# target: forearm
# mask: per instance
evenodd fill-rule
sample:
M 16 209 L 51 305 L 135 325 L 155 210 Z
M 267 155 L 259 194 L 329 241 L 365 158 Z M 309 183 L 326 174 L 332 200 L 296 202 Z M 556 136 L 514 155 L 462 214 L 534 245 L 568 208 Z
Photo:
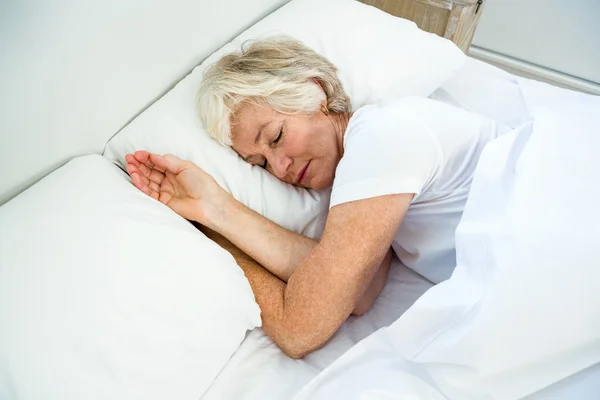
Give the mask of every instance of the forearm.
M 205 223 L 208 227 L 222 235 L 240 249 L 282 280 L 286 282 L 298 265 L 315 246 L 319 242 L 286 229 L 274 223 L 240 203 L 231 197 L 225 203 L 217 215 L 213 215 Z
M 393 254 L 391 247 L 384 258 L 368 288 L 356 306 L 352 313 L 354 315 L 362 315 L 369 310 L 385 286 L 391 265 L 391 262 Z
M 290 357 L 299 358 L 323 345 L 341 326 L 366 292 L 388 251 L 393 237 L 410 203 L 413 195 L 391 195 L 338 205 L 330 212 L 327 227 L 322 240 L 309 251 L 294 271 L 287 285 L 253 262 L 242 267 L 251 285 L 258 303 L 261 308 L 264 328 L 267 333 Z M 379 210 L 374 224 L 365 224 L 364 221 L 371 217 L 373 209 Z
M 264 332 L 287 354 L 291 357 L 297 358 L 304 355 L 303 347 L 296 346 L 298 334 L 291 329 L 289 324 L 284 324 L 285 294 L 286 284 L 262 267 L 254 260 L 218 233 L 201 225 L 200 230 L 209 238 L 231 253 L 237 263 L 244 272 L 251 286 L 261 310 Z M 361 300 L 355 308 L 353 314 L 360 315 L 367 311 L 381 291 L 387 278 L 392 254 L 390 249 Z M 323 344 L 330 334 L 326 333 L 316 342 L 317 346 L 308 346 L 313 350 Z
M 325 324 L 306 324 L 307 316 L 302 312 L 297 311 L 306 308 L 303 304 L 316 284 L 314 280 L 301 277 L 289 287 L 281 280 L 267 270 L 221 235 L 205 227 L 201 227 L 202 232 L 213 241 L 232 254 L 237 263 L 244 272 L 249 282 L 261 311 L 262 327 L 265 332 L 281 349 L 284 353 L 293 358 L 301 358 L 325 344 L 347 317 L 354 304 L 356 304 L 355 313 L 361 314 L 369 308 L 382 289 L 388 274 L 391 258 L 391 250 L 386 256 L 372 279 L 368 275 L 356 282 L 361 286 L 368 285 L 368 289 L 358 289 L 358 292 L 364 292 L 363 299 L 357 304 L 357 289 L 351 289 L 344 295 L 347 299 L 340 301 L 339 295 L 336 297 L 337 303 L 329 318 L 338 315 Z M 316 296 L 321 299 L 318 305 L 309 308 L 321 310 L 331 307 L 336 302 L 326 296 Z
M 290 335 L 286 333 L 282 323 L 284 316 L 284 293 L 286 284 L 261 266 L 254 260 L 222 236 L 215 232 L 205 227 L 201 227 L 202 232 L 213 241 L 232 254 L 238 264 L 243 271 L 249 282 L 261 311 L 262 327 L 265 332 L 285 353 L 294 358 L 301 356 L 292 345 L 289 339 Z

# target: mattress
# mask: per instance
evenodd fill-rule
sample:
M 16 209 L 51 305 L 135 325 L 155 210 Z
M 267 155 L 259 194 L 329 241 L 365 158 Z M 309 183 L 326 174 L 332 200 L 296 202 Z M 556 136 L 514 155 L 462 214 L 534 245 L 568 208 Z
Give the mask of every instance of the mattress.
M 251 399 L 261 400 L 290 399 L 313 378 L 355 344 L 380 328 L 388 326 L 401 316 L 421 295 L 431 287 L 432 283 L 404 266 L 398 259 L 394 259 L 387 284 L 371 310 L 362 317 L 350 317 L 336 334 L 324 347 L 301 360 L 294 360 L 284 355 L 260 328 L 249 333 L 237 351 L 202 398 L 204 400 Z M 536 87 L 543 84 L 523 79 L 483 62 L 469 58 L 461 70 L 431 96 L 431 98 L 486 116 L 509 128 L 514 128 L 524 120 L 528 113 L 528 106 L 523 93 L 523 87 L 532 82 Z

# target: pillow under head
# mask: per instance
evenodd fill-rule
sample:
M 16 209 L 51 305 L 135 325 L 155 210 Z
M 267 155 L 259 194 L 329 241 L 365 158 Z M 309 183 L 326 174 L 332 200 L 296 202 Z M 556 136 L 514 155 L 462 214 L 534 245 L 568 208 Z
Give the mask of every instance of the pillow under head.
M 246 31 L 214 53 L 168 93 L 139 116 L 114 137 L 106 146 L 105 156 L 124 167 L 124 155 L 140 149 L 162 154 L 170 153 L 195 163 L 214 177 L 219 184 L 241 202 L 285 228 L 313 237 L 319 237 L 322 233 L 328 207 L 328 191 L 318 192 L 296 188 L 281 182 L 259 167 L 253 167 L 241 160 L 233 150 L 220 145 L 209 137 L 199 118 L 196 107 L 198 90 L 205 69 L 226 54 L 239 50 L 244 41 L 285 34 L 297 39 L 334 63 L 354 109 L 367 104 L 382 102 L 396 97 L 411 96 L 427 97 L 444 83 L 462 64 L 466 57 L 452 42 L 418 29 L 413 22 L 395 17 L 377 9 L 353 0 L 293 0 Z

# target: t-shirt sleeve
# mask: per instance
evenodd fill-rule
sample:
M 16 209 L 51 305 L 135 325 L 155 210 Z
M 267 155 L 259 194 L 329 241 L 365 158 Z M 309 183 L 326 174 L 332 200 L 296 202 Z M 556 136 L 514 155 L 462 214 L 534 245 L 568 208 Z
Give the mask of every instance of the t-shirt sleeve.
M 442 152 L 436 137 L 426 125 L 418 119 L 424 116 L 412 115 L 409 109 L 392 107 L 380 108 L 370 105 L 370 109 L 352 118 L 348 127 L 344 141 L 344 154 L 337 168 L 331 195 L 330 208 L 343 203 L 392 194 L 414 193 L 416 198 L 431 183 L 442 164 Z

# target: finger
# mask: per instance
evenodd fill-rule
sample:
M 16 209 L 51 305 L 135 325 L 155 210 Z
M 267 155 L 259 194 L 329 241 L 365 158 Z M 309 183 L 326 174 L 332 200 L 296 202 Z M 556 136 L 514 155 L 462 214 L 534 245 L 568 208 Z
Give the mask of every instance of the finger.
M 140 173 L 136 166 L 132 164 L 127 164 L 127 170 L 130 175 L 135 186 L 142 192 L 156 200 L 159 200 L 160 194 L 160 188 L 158 184 L 154 182 L 151 182 Z
M 157 170 L 153 170 L 151 174 L 148 178 L 152 181 L 155 182 L 160 185 L 165 179 L 165 174 Z
M 169 154 L 163 156 L 156 154 L 150 154 L 150 161 L 154 164 L 156 169 L 163 171 L 169 171 L 176 174 L 180 172 L 186 162 L 173 155 Z
M 151 153 L 147 151 L 143 150 L 137 150 L 133 155 L 136 160 L 141 163 L 145 164 L 148 162 Z
M 161 190 L 160 186 L 156 182 L 150 181 L 148 184 L 149 189 L 155 192 L 160 192 Z
M 126 154 L 125 157 L 125 161 L 129 164 L 138 164 L 138 162 L 133 155 L 134 154 Z
M 140 163 L 139 162 L 139 161 L 132 156 L 134 155 L 127 155 L 125 158 L 127 162 L 127 165 L 132 165 L 139 169 L 140 165 L 144 165 Z
M 160 196 L 160 192 L 154 187 L 151 186 L 157 184 L 152 182 L 151 181 L 150 185 L 146 184 L 142 175 L 138 172 L 133 172 L 131 175 L 134 185 L 141 191 L 145 194 L 157 200 L 158 200 Z
M 139 167 L 140 172 L 148 179 L 151 174 L 152 169 L 145 164 L 139 164 L 138 169 Z
M 148 178 L 151 176 L 153 169 L 151 168 L 147 165 L 143 163 L 142 163 L 134 157 L 130 156 L 131 157 L 125 157 L 128 162 L 128 163 L 133 165 L 137 167 L 137 168 L 141 174 Z
M 158 183 L 160 185 L 165 178 L 163 173 L 159 171 L 149 167 L 145 164 L 141 163 L 136 159 L 133 156 L 129 157 L 126 156 L 126 160 L 131 164 L 135 165 L 142 174 L 151 181 Z
M 162 203 L 166 205 L 168 204 L 172 197 L 172 194 L 168 193 L 163 191 L 163 192 L 160 193 L 158 200 Z
M 130 175 L 132 179 L 134 186 L 138 189 L 144 193 L 148 195 L 150 194 L 150 190 L 148 186 L 144 183 L 143 178 L 139 172 L 132 172 Z
M 133 168 L 137 168 L 138 172 L 142 175 L 146 184 L 149 185 L 152 190 L 160 191 L 160 184 L 165 180 L 165 175 L 161 172 L 149 168 L 144 164 L 140 164 L 136 167 L 135 164 L 127 164 L 133 166 Z
M 140 164 L 147 166 L 149 170 L 157 170 L 162 173 L 164 173 L 164 169 L 162 168 L 157 168 L 151 158 L 154 154 L 144 150 L 140 150 L 135 153 L 134 156 Z
M 146 194 L 149 194 L 149 189 L 148 185 L 149 181 L 142 175 L 135 165 L 129 163 L 126 167 L 127 171 L 131 177 L 135 187 L 137 188 Z
M 155 191 L 151 190 L 150 190 L 148 194 L 151 197 L 156 200 L 159 200 L 159 193 Z
M 164 173 L 159 171 L 154 168 L 150 168 L 146 165 L 144 164 L 140 164 L 139 166 L 139 170 L 141 171 L 143 175 L 151 181 L 156 183 L 160 185 L 165 178 L 165 177 Z
M 135 173 L 137 174 L 141 174 L 141 173 L 135 164 L 131 164 L 131 163 L 126 165 L 126 170 L 129 175 L 133 177 L 132 175 Z
M 156 165 L 156 159 L 160 159 L 164 156 L 158 155 L 160 154 L 151 153 L 144 151 L 140 151 L 139 159 L 145 160 L 143 164 L 147 166 L 150 170 L 155 170 L 159 172 L 160 173 L 164 173 L 165 169 L 163 165 L 162 164 Z
M 139 167 L 137 171 L 140 175 L 140 176 L 144 182 L 144 184 L 148 185 L 150 182 L 150 180 L 142 170 L 142 168 L 146 167 L 144 165 L 143 163 L 141 166 L 140 164 L 140 169 Z

